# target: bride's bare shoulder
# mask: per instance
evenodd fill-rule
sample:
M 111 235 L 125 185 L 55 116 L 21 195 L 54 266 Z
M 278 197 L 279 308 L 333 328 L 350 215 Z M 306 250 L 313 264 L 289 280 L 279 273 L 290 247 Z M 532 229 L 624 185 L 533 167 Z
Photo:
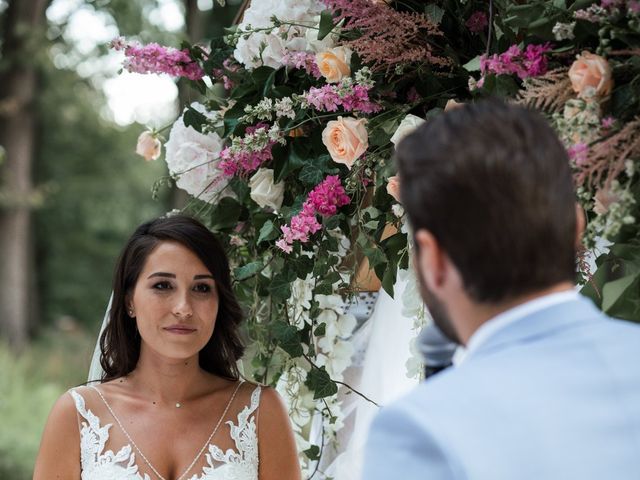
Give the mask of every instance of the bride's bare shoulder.
M 54 478 L 80 478 L 80 443 L 77 412 L 75 402 L 69 391 L 65 392 L 56 402 L 52 408 L 43 433 L 40 448 L 34 470 L 34 480 Z

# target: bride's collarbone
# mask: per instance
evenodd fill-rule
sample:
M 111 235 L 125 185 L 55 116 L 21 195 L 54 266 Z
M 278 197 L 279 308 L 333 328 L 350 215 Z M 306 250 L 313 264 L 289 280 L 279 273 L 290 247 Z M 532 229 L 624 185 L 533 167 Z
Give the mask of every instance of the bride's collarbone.
M 135 384 L 129 384 L 117 380 L 97 386 L 104 399 L 97 398 L 98 403 L 109 403 L 98 409 L 101 413 L 100 417 L 112 422 L 109 417 L 117 416 L 135 442 L 137 435 L 156 438 L 163 442 L 175 435 L 187 434 L 200 438 L 199 431 L 206 432 L 205 438 L 210 433 L 212 426 L 220 417 L 224 411 L 237 382 L 231 382 L 204 390 L 186 399 L 161 399 L 140 391 Z M 240 408 L 243 390 L 241 387 L 235 399 L 222 422 L 235 418 Z
M 117 381 L 97 387 L 111 408 L 112 414 L 105 405 L 103 409 L 97 404 L 101 424 L 111 423 L 110 436 L 107 446 L 115 452 L 126 445 L 133 443 L 146 456 L 148 460 L 166 480 L 179 478 L 204 444 L 215 445 L 224 451 L 235 448 L 225 422 L 230 420 L 235 421 L 240 410 L 245 403 L 243 388 L 239 388 L 235 399 L 226 413 L 222 418 L 233 391 L 237 385 L 235 381 L 226 388 L 219 388 L 203 394 L 183 403 L 179 409 L 167 402 L 155 402 L 129 387 Z M 147 472 L 153 479 L 154 476 L 138 453 L 135 460 L 142 473 Z M 205 459 L 204 454 L 196 462 L 188 478 L 199 471 Z M 216 433 L 207 441 L 218 422 L 219 427 Z M 117 416 L 123 429 L 118 428 L 118 421 L 113 417 L 112 413 Z

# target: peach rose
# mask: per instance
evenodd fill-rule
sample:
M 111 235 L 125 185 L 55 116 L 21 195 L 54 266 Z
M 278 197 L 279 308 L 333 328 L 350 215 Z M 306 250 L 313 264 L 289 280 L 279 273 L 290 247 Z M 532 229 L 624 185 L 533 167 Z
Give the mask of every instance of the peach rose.
M 457 102 L 453 99 L 449 99 L 446 104 L 444 110 L 446 112 L 456 108 L 459 108 L 465 105 L 463 102 Z
M 355 161 L 365 152 L 368 147 L 368 135 L 365 126 L 366 120 L 349 117 L 344 118 L 339 116 L 337 120 L 328 122 L 322 133 L 322 141 L 327 148 L 334 162 L 344 164 L 350 169 Z
M 620 201 L 619 196 L 614 193 L 610 190 L 599 189 L 595 194 L 593 211 L 599 215 L 604 215 L 609 209 L 611 205 Z
M 320 72 L 325 78 L 328 83 L 337 83 L 351 74 L 350 63 L 352 51 L 344 47 L 336 47 L 327 50 L 316 55 L 316 63 Z
M 584 51 L 573 63 L 568 73 L 573 89 L 580 97 L 605 96 L 611 92 L 613 82 L 611 68 L 607 60 L 600 56 Z
M 136 148 L 136 154 L 142 156 L 146 161 L 155 160 L 160 156 L 161 148 L 161 142 L 151 131 L 146 131 L 142 132 L 138 138 Z
M 399 176 L 393 176 L 388 178 L 388 183 L 386 189 L 387 193 L 394 198 L 397 202 L 401 203 L 400 196 L 400 181 Z

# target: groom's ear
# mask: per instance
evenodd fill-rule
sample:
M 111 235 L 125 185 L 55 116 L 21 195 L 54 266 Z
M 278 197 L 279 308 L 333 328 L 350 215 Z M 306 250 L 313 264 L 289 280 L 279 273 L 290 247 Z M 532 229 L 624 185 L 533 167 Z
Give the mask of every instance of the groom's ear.
M 586 215 L 581 205 L 577 201 L 575 205 L 576 213 L 576 231 L 575 246 L 578 250 L 582 244 L 583 237 L 586 226 Z
M 415 240 L 417 253 L 416 258 L 416 266 L 420 271 L 422 277 L 426 283 L 426 287 L 433 291 L 438 291 L 443 284 L 446 276 L 446 257 L 437 240 L 429 230 L 421 229 L 416 232 L 414 236 Z

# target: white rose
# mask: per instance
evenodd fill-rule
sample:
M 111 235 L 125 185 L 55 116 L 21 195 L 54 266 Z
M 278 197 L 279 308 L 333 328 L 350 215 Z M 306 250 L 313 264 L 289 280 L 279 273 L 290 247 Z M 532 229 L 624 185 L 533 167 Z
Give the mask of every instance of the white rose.
M 250 178 L 249 185 L 251 189 L 250 196 L 255 202 L 263 208 L 268 206 L 276 210 L 280 209 L 282 205 L 284 192 L 284 182 L 274 183 L 274 173 L 273 169 L 261 168 Z
M 229 195 L 224 191 L 228 182 L 218 167 L 220 159 L 219 155 L 223 147 L 223 141 L 220 136 L 215 133 L 201 134 L 191 127 L 185 126 L 182 116 L 177 119 L 172 128 L 166 146 L 166 162 L 172 176 L 177 176 L 176 185 L 190 194 L 210 204 L 219 194 Z M 201 104 L 194 103 L 191 107 L 208 116 L 212 116 Z
M 234 51 L 234 57 L 248 69 L 254 68 L 263 65 L 278 69 L 282 66 L 282 58 L 289 51 L 315 51 L 320 45 L 307 39 L 308 31 L 315 31 L 317 40 L 317 32 L 315 28 L 310 29 L 300 25 L 318 26 L 319 13 L 325 8 L 318 0 L 262 0 L 252 2 L 250 7 L 245 11 L 242 23 L 238 26 L 239 30 L 246 30 L 250 25 L 252 29 L 272 26 L 271 17 L 275 16 L 282 21 L 300 24 L 295 26 L 284 25 L 268 33 L 262 32 L 250 33 L 248 38 L 240 37 Z M 328 44 L 332 40 L 328 40 L 321 45 Z
M 409 114 L 402 120 L 396 131 L 390 140 L 393 144 L 397 146 L 400 141 L 406 136 L 413 132 L 417 128 L 425 122 L 425 120 L 417 116 Z

